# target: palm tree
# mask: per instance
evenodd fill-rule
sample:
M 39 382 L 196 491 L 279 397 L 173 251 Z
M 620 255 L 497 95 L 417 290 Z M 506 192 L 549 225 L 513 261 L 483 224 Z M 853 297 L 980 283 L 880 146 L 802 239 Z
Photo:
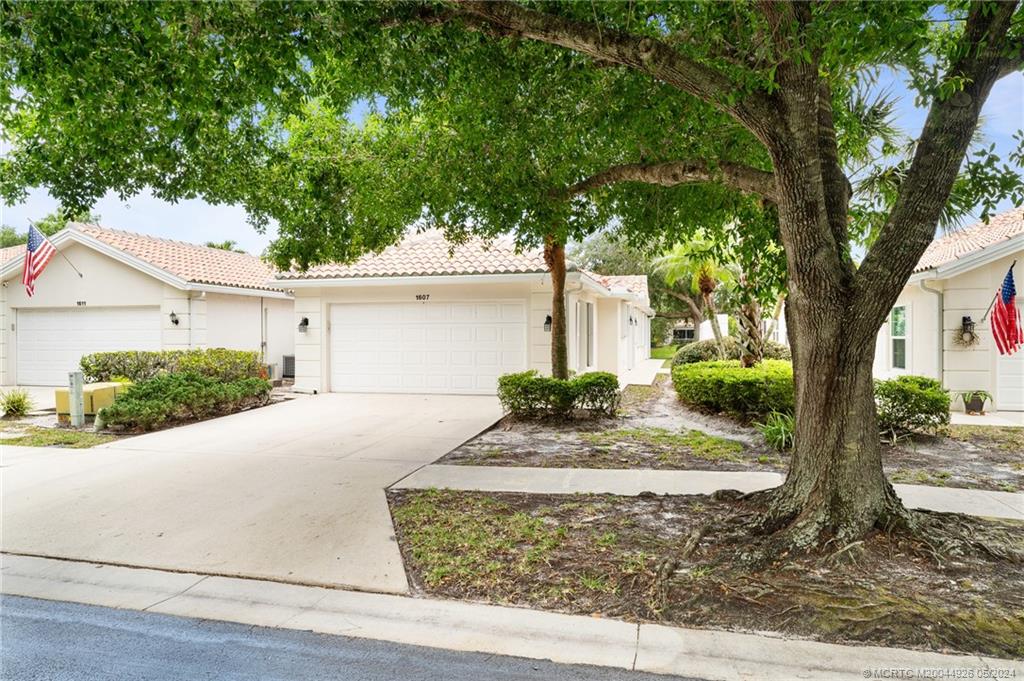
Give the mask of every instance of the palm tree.
M 684 244 L 677 244 L 668 252 L 655 261 L 655 266 L 670 286 L 689 280 L 692 291 L 700 295 L 704 305 L 704 317 L 710 321 L 720 358 L 726 358 L 724 342 L 718 322 L 718 310 L 715 301 L 715 293 L 719 286 L 731 286 L 735 280 L 733 273 L 727 268 L 720 266 L 711 255 L 711 243 L 701 235 Z

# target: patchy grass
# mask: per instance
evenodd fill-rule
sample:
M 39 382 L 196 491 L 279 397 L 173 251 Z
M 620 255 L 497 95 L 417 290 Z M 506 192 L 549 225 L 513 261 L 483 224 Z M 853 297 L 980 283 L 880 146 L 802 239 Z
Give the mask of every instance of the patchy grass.
M 6 437 L 0 440 L 0 444 L 23 446 L 44 447 L 89 448 L 119 439 L 115 436 L 89 431 L 64 428 L 44 428 L 33 426 L 24 429 L 12 430 L 7 430 L 6 433 L 16 433 L 15 437 Z
M 675 450 L 683 449 L 692 456 L 709 461 L 729 461 L 738 462 L 743 460 L 740 454 L 744 448 L 742 443 L 724 438 L 708 435 L 698 430 L 691 430 L 680 433 L 661 428 L 625 428 L 612 430 L 580 434 L 583 440 L 597 447 L 610 447 L 622 442 L 630 442 L 660 450 L 660 458 L 671 457 L 676 454 Z
M 942 487 L 946 486 L 952 475 L 949 471 L 932 471 L 924 469 L 899 469 L 892 472 L 889 476 L 890 481 L 894 483 L 924 485 Z
M 1024 427 L 975 426 L 971 425 L 949 425 L 948 430 L 948 437 L 959 442 L 969 442 L 978 446 L 991 448 L 1009 452 L 1017 452 L 1024 453 Z
M 653 385 L 638 385 L 632 384 L 627 386 L 622 393 L 620 405 L 621 410 L 627 412 L 631 411 L 646 404 L 657 397 L 660 391 L 660 387 Z
M 819 640 L 961 652 L 1013 658 L 1024 657 L 1024 524 L 956 516 L 935 519 L 957 529 L 968 542 L 937 560 L 929 546 L 898 533 L 876 533 L 857 544 L 810 556 L 790 556 L 778 563 L 751 565 L 748 555 L 754 541 L 737 519 L 755 517 L 763 510 L 749 500 L 744 502 L 715 496 L 618 497 L 607 495 L 537 495 L 412 490 L 388 493 L 398 537 L 414 591 L 430 595 L 680 625 L 747 631 L 772 631 Z M 1000 549 L 988 554 L 980 546 Z

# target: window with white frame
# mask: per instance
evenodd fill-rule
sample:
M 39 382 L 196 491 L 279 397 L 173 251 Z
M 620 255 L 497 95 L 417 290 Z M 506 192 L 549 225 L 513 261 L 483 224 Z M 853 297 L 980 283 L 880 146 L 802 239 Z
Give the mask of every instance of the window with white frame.
M 895 306 L 890 313 L 890 343 L 891 369 L 907 369 L 907 306 Z
M 581 368 L 594 367 L 594 345 L 595 325 L 594 304 L 590 302 L 579 302 L 577 306 L 577 317 L 579 350 L 578 359 Z

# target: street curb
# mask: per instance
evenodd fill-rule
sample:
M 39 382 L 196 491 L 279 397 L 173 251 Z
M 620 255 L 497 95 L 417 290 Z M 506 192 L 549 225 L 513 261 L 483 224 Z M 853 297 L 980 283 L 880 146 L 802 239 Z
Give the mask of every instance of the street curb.
M 711 630 L 687 629 L 483 604 L 368 593 L 254 580 L 169 572 L 0 553 L 0 591 L 5 594 L 290 629 L 441 648 L 690 676 L 725 681 L 736 679 L 864 679 L 871 669 L 1009 670 L 1024 675 L 1024 662 L 864 646 L 849 646 Z

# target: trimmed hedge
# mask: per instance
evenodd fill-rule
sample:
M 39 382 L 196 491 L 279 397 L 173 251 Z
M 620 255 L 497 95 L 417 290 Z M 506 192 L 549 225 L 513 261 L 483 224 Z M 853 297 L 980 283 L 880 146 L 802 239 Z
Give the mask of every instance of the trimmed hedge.
M 614 374 L 603 372 L 591 372 L 566 380 L 539 375 L 535 370 L 505 375 L 498 378 L 498 396 L 505 411 L 513 416 L 532 418 L 550 416 L 568 419 L 577 412 L 585 412 L 596 415 L 614 415 L 619 404 L 620 396 L 618 380 Z
M 714 338 L 690 343 L 681 347 L 673 358 L 673 366 L 700 362 L 719 361 L 717 346 Z M 785 345 L 769 340 L 765 340 L 764 359 L 782 360 L 791 361 L 790 349 Z M 723 339 L 727 360 L 739 360 L 741 351 L 738 343 L 731 336 Z
M 950 396 L 942 387 L 939 381 L 927 377 L 911 375 L 904 375 L 888 380 L 876 380 L 874 388 L 879 427 L 882 432 L 897 435 L 913 431 L 920 431 L 933 433 L 950 422 Z
M 737 359 L 676 365 L 672 371 L 673 382 L 680 399 L 685 403 L 743 417 L 763 417 L 775 412 L 791 415 L 794 411 L 794 388 L 792 367 L 790 363 L 782 360 L 766 360 L 753 368 L 742 368 Z
M 103 382 L 118 379 L 139 383 L 163 374 L 192 373 L 228 382 L 248 378 L 267 378 L 257 352 L 212 348 L 187 350 L 99 352 L 83 356 L 80 361 L 80 366 L 87 382 Z
M 272 385 L 265 379 L 248 377 L 232 381 L 222 381 L 217 378 L 191 373 L 176 373 L 161 375 L 132 385 L 117 396 L 111 405 L 100 410 L 98 418 L 106 427 L 128 430 L 150 430 L 163 425 L 181 421 L 200 420 L 231 413 L 268 403 Z

